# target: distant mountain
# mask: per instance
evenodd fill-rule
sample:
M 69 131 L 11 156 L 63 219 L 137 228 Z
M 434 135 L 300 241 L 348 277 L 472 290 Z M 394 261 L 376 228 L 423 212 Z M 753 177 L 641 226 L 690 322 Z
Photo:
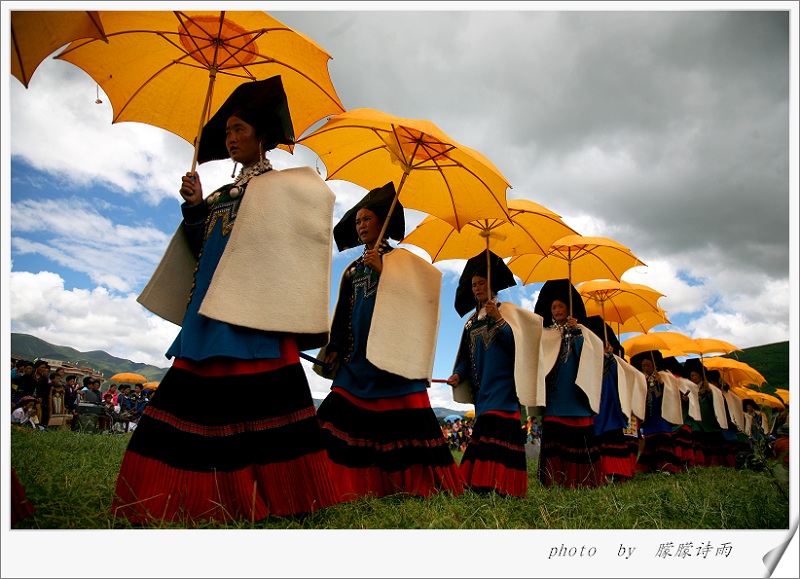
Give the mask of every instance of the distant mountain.
M 131 372 L 143 375 L 150 381 L 159 382 L 166 372 L 168 368 L 160 368 L 152 365 L 134 362 L 129 360 L 113 356 L 104 351 L 98 350 L 82 352 L 70 347 L 54 345 L 33 336 L 25 334 L 11 333 L 11 355 L 33 360 L 37 357 L 65 361 L 80 367 L 89 367 L 97 370 L 107 379 L 115 374 L 123 372 Z
M 11 354 L 31 360 L 38 357 L 67 361 L 78 366 L 87 366 L 100 371 L 107 379 L 119 372 L 131 372 L 141 374 L 151 381 L 160 381 L 168 369 L 140 363 L 113 356 L 104 351 L 98 350 L 82 352 L 70 347 L 54 345 L 27 334 L 11 333 Z M 789 341 L 748 348 L 727 356 L 749 364 L 763 375 L 769 383 L 761 389 L 766 393 L 773 394 L 776 388 L 789 389 Z M 433 408 L 437 418 L 441 419 L 450 414 L 463 414 L 461 412 L 441 407 Z M 318 407 L 321 400 L 314 399 L 314 404 Z

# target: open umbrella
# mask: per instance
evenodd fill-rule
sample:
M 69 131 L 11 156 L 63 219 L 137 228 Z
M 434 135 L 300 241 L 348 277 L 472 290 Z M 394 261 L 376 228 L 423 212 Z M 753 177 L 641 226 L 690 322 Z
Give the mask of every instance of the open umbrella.
M 724 381 L 730 385 L 744 386 L 753 385 L 760 388 L 763 384 L 767 382 L 763 375 L 746 363 L 734 359 L 718 356 L 709 358 L 702 358 L 701 363 L 706 369 L 719 371 Z
M 586 308 L 587 316 L 599 316 L 605 323 L 614 322 L 622 324 L 635 315 L 648 312 L 653 313 L 658 313 L 660 309 L 657 302 L 664 295 L 649 287 L 641 284 L 634 284 L 619 280 L 591 280 L 583 283 L 577 287 Z M 607 332 L 605 326 L 602 331 Z
M 650 311 L 634 314 L 623 323 L 610 322 L 611 327 L 616 329 L 616 334 L 621 335 L 627 333 L 646 333 L 656 326 L 664 324 L 671 324 L 670 320 L 667 318 L 665 310 L 659 307 L 655 312 Z
M 776 397 L 754 390 L 741 386 L 731 386 L 731 391 L 742 399 L 742 400 L 749 399 L 762 406 L 766 405 L 778 409 L 784 409 L 785 407 L 784 403 Z
M 109 380 L 110 382 L 127 383 L 133 384 L 140 383 L 144 384 L 148 382 L 147 378 L 140 374 L 129 372 L 121 372 L 113 375 Z
M 295 136 L 299 136 L 318 120 L 345 110 L 336 93 L 328 72 L 330 55 L 309 38 L 263 12 L 245 11 L 99 11 L 108 42 L 92 39 L 74 41 L 55 57 L 70 62 L 85 71 L 103 88 L 113 107 L 113 122 L 139 122 L 163 128 L 185 139 L 196 147 L 192 171 L 196 164 L 201 129 L 237 86 L 247 82 L 281 76 L 288 100 Z
M 430 121 L 401 118 L 373 109 L 362 108 L 345 112 L 330 118 L 323 126 L 297 141 L 313 150 L 325 165 L 327 171 L 326 180 L 339 179 L 351 182 L 371 190 L 393 181 L 397 192 L 395 199 L 407 208 L 418 210 L 440 218 L 459 231 L 469 222 L 485 218 L 507 218 L 506 191 L 510 185 L 497 168 L 480 153 L 457 143 Z M 385 227 L 390 222 L 387 217 L 377 243 L 383 240 Z
M 469 410 L 464 413 L 463 418 L 475 418 L 475 411 L 473 410 Z
M 638 353 L 648 351 L 660 351 L 664 357 L 677 356 L 686 356 L 688 349 L 696 349 L 697 346 L 693 339 L 677 332 L 667 331 L 661 331 L 657 332 L 651 332 L 632 337 L 622 342 L 626 354 L 632 357 Z
M 611 239 L 603 237 L 591 237 L 579 235 L 568 235 L 553 242 L 546 255 L 536 254 L 526 254 L 513 257 L 507 264 L 513 273 L 520 277 L 523 284 L 565 278 L 573 285 L 587 280 L 604 279 L 611 279 L 619 281 L 622 274 L 633 267 L 644 264 L 626 247 Z M 570 311 L 572 311 L 572 295 L 570 294 Z
M 790 400 L 789 394 L 789 390 L 785 389 L 776 389 L 775 392 L 776 396 L 780 398 L 786 405 L 790 405 L 789 398 Z
M 90 38 L 105 40 L 105 33 L 97 11 L 57 11 L 35 10 L 12 10 L 10 14 L 11 18 L 11 73 L 27 88 L 35 71 L 44 59 L 60 48 L 77 39 Z
M 444 418 L 444 421 L 449 421 L 453 422 L 456 420 L 461 420 L 463 416 L 459 415 L 454 414 L 450 415 L 449 415 Z

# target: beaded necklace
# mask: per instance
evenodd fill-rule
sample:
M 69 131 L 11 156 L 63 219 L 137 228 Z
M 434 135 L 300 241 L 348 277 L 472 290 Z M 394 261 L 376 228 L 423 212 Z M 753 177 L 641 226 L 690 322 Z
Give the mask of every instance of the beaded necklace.
M 241 195 L 251 179 L 257 176 L 272 170 L 272 166 L 269 159 L 263 159 L 262 161 L 248 168 L 243 167 L 240 171 L 228 193 L 231 198 L 235 199 Z M 219 190 L 207 197 L 206 201 L 208 205 L 212 205 L 217 201 L 223 190 Z

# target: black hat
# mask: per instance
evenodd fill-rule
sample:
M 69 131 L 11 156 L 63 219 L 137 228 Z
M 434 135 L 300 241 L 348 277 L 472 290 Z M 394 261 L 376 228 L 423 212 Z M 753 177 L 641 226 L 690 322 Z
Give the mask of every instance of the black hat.
M 263 80 L 243 83 L 236 88 L 202 129 L 198 154 L 198 163 L 230 158 L 225 142 L 226 125 L 229 118 L 234 115 L 255 128 L 258 136 L 265 138 L 264 151 L 268 151 L 280 144 L 290 145 L 294 143 L 294 131 L 287 100 L 280 75 Z
M 583 323 L 587 317 L 585 306 L 578 290 L 570 283 L 567 278 L 551 280 L 545 282 L 539 293 L 534 309 L 534 313 L 540 315 L 544 320 L 547 326 L 552 317 L 551 308 L 553 301 L 558 300 L 568 305 L 570 302 L 570 291 L 572 295 L 572 309 L 571 316 L 577 319 L 579 323 Z
M 502 259 L 490 251 L 489 255 L 491 270 L 487 264 L 487 255 L 484 251 L 468 260 L 460 277 L 456 291 L 454 305 L 457 312 L 462 317 L 476 308 L 477 304 L 472 291 L 472 278 L 476 276 L 485 277 L 490 277 L 491 290 L 493 294 L 516 285 L 514 275 Z
M 334 228 L 333 233 L 339 251 L 343 251 L 363 244 L 357 234 L 355 223 L 357 213 L 360 209 L 367 208 L 374 212 L 383 224 L 388 214 L 396 195 L 394 183 L 391 181 L 383 186 L 369 191 L 355 206 L 348 210 Z M 405 223 L 403 207 L 399 201 L 395 205 L 383 239 L 391 238 L 400 241 L 405 237 Z
M 663 357 L 661 364 L 661 369 L 666 370 L 675 375 L 683 378 L 687 378 L 689 377 L 684 366 L 673 356 Z
M 687 377 L 694 371 L 703 376 L 704 372 L 703 366 L 699 358 L 687 358 L 683 364 L 683 370 Z
M 603 341 L 607 338 L 612 347 L 615 354 L 621 357 L 624 357 L 624 349 L 621 345 L 617 337 L 610 326 L 604 322 L 601 316 L 596 315 L 588 317 L 582 322 L 584 326 L 591 330 L 594 333 Z
M 641 370 L 641 365 L 643 360 L 646 359 L 654 360 L 656 368 L 659 370 L 663 369 L 663 354 L 657 350 L 646 351 L 640 352 L 631 357 L 630 364 L 636 368 Z

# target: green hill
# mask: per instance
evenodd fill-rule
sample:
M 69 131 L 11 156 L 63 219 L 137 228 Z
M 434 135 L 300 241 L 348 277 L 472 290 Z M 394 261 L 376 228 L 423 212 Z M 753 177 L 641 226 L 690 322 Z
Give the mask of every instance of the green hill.
M 150 381 L 159 382 L 168 369 L 116 357 L 100 350 L 81 352 L 71 347 L 54 345 L 28 334 L 11 333 L 11 355 L 31 360 L 38 357 L 69 362 L 79 367 L 84 366 L 98 370 L 105 378 L 109 378 L 115 374 L 123 372 L 131 372 L 143 375 Z

